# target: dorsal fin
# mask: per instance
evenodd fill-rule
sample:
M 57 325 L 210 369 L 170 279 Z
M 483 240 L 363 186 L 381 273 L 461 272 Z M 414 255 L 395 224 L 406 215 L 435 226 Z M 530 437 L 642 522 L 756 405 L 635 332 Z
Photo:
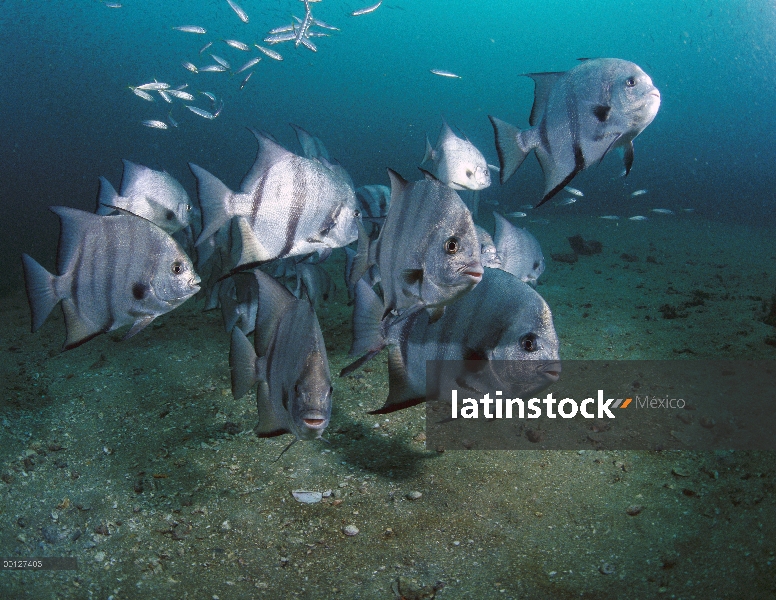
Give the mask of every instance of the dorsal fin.
M 259 144 L 256 159 L 253 165 L 241 183 L 241 191 L 246 192 L 253 190 L 258 183 L 272 165 L 285 158 L 296 156 L 279 144 L 267 134 L 252 128 L 248 128 L 256 138 Z
M 456 134 L 453 131 L 443 117 L 442 120 L 442 126 L 437 144 L 438 146 L 444 142 L 442 141 L 452 138 L 457 138 Z
M 54 206 L 49 209 L 60 218 L 60 235 L 57 256 L 57 265 L 58 273 L 63 274 L 69 272 L 71 265 L 86 232 L 98 219 L 105 218 L 82 210 L 61 206 Z
M 403 178 L 400 174 L 392 169 L 389 168 L 387 169 L 391 185 L 391 190 L 397 189 L 399 192 L 405 188 L 409 185 L 409 182 Z
M 122 196 L 127 196 L 132 187 L 145 176 L 148 171 L 152 170 L 145 166 L 133 162 L 126 159 L 122 159 L 123 167 L 122 182 L 121 180 L 120 192 Z
M 304 129 L 292 123 L 288 123 L 295 131 L 299 142 L 303 149 L 304 156 L 310 159 L 318 159 L 323 158 L 329 161 L 330 157 L 328 152 L 321 140 L 311 134 Z
M 429 171 L 420 167 L 418 167 L 421 172 L 424 176 L 425 179 L 429 181 L 439 181 L 437 177 Z
M 563 72 L 545 72 L 541 73 L 530 73 L 525 75 L 532 78 L 535 83 L 534 101 L 529 119 L 530 126 L 535 126 L 541 118 L 546 108 L 547 102 L 552 88 L 560 77 L 566 73 Z
M 395 171 L 389 168 L 388 173 L 390 179 L 391 197 L 391 204 L 397 204 L 401 205 L 401 198 L 403 197 L 406 190 L 411 184 Z

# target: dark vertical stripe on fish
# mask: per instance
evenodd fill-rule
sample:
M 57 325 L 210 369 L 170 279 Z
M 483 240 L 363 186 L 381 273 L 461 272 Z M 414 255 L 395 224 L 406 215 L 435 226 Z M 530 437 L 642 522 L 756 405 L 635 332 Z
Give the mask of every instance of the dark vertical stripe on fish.
M 280 258 L 284 257 L 292 250 L 301 218 L 305 207 L 305 200 L 307 185 L 304 175 L 304 171 L 301 167 L 301 161 L 296 159 L 291 161 L 294 185 L 288 221 L 286 222 L 285 242 L 283 247 L 275 258 Z
M 114 302 L 119 300 L 121 294 L 116 294 L 115 283 L 116 274 L 119 270 L 118 259 L 119 246 L 118 242 L 120 238 L 122 221 L 135 217 L 123 216 L 118 216 L 111 227 L 103 227 L 101 230 L 106 239 L 102 240 L 105 251 L 102 255 L 102 265 L 105 272 L 104 292 L 106 312 L 105 316 L 106 322 L 102 324 L 106 331 L 110 329 L 115 322 L 115 310 Z M 124 255 L 125 261 L 134 254 L 133 236 L 130 234 L 128 241 L 128 247 Z M 126 275 L 126 270 L 121 268 L 122 272 Z M 125 289 L 120 291 L 124 293 Z
M 107 237 L 106 232 L 107 225 L 106 220 L 110 217 L 106 217 L 97 222 L 97 226 L 93 228 L 94 234 L 89 236 L 89 252 L 87 256 L 90 263 L 91 292 L 90 301 L 90 308 L 97 308 L 100 321 L 91 321 L 96 325 L 103 328 L 106 311 L 106 305 L 109 301 L 109 297 L 105 293 L 105 275 L 100 268 L 101 261 L 105 261 L 106 257 L 106 241 Z
M 83 248 L 79 247 L 76 251 L 76 255 L 73 261 L 72 259 L 71 276 L 71 287 L 70 294 L 77 312 L 80 304 L 78 296 L 80 288 L 80 278 L 79 278 L 82 267 L 83 257 Z
M 420 313 L 420 311 L 406 318 L 400 328 L 399 345 L 400 352 L 406 367 L 408 360 L 408 348 L 410 336 L 417 318 Z
M 584 167 L 584 156 L 582 155 L 581 168 L 578 156 L 582 154 L 580 138 L 581 138 L 580 124 L 577 103 L 577 98 L 572 88 L 569 90 L 566 96 L 566 109 L 575 161 L 575 169 L 582 170 Z
M 539 124 L 538 128 L 538 132 L 540 137 L 540 142 L 544 150 L 547 154 L 551 154 L 550 142 L 548 134 L 547 129 L 546 119 L 542 119 Z
M 267 178 L 267 174 L 266 171 L 260 179 L 258 185 L 253 194 L 252 199 L 252 204 L 250 216 L 250 222 L 251 228 L 255 230 L 256 223 L 258 219 L 258 213 L 262 203 L 264 188 Z

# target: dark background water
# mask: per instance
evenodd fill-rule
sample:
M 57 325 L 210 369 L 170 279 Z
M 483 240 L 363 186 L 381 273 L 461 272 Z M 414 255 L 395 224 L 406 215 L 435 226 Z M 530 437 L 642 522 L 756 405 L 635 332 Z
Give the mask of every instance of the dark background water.
M 0 156 L 1 293 L 22 286 L 19 254 L 25 251 L 53 269 L 58 230 L 57 218 L 46 208 L 62 204 L 93 211 L 100 174 L 119 187 L 122 157 L 172 173 L 194 195 L 188 161 L 196 162 L 235 188 L 255 157 L 256 145 L 246 126 L 267 130 L 288 147 L 298 150 L 290 121 L 318 136 L 351 173 L 357 185 L 388 182 L 385 167 L 392 167 L 412 180 L 423 154 L 426 133 L 434 142 L 443 117 L 466 133 L 493 164 L 497 161 L 488 113 L 526 127 L 534 85 L 520 73 L 570 69 L 579 57 L 617 57 L 635 61 L 652 77 L 663 98 L 656 121 L 637 139 L 635 167 L 626 181 L 618 177 L 622 165 L 614 155 L 574 180 L 587 197 L 570 208 L 580 214 L 634 214 L 655 207 L 693 207 L 702 218 L 765 224 L 776 222 L 774 55 L 776 6 L 763 0 L 730 2 L 658 0 L 647 2 L 600 0 L 582 3 L 541 0 L 472 2 L 387 0 L 376 12 L 355 18 L 348 13 L 369 3 L 329 0 L 311 5 L 315 16 L 342 29 L 328 38 L 316 38 L 317 53 L 285 43 L 273 47 L 284 55 L 283 63 L 264 57 L 243 92 L 238 90 L 242 77 L 219 73 L 191 74 L 179 65 L 185 59 L 200 66 L 209 63 L 208 51 L 226 57 L 235 68 L 259 52 L 239 52 L 218 41 L 201 57 L 197 52 L 208 41 L 232 37 L 250 44 L 261 41 L 267 31 L 305 13 L 302 2 L 241 0 L 251 22 L 243 24 L 224 1 L 123 1 L 119 10 L 95 1 L 31 2 L 12 0 L 0 3 L 0 86 L 2 134 Z M 222 96 L 226 106 L 215 122 L 199 118 L 176 99 L 172 109 L 180 128 L 161 131 L 140 126 L 143 119 L 165 119 L 170 107 L 159 98 L 152 104 L 139 99 L 127 87 L 155 79 Z M 490 191 L 505 210 L 539 200 L 543 187 L 538 165 L 532 158 L 507 185 Z M 171 26 L 188 24 L 208 28 L 206 36 L 172 31 Z M 457 72 L 463 79 L 446 79 L 429 74 L 431 68 Z M 637 204 L 628 193 L 646 187 L 651 193 Z

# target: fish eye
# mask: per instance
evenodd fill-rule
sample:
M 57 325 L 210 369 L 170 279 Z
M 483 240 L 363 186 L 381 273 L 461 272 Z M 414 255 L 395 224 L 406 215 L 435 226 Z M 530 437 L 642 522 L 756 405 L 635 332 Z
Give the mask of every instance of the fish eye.
M 171 271 L 173 274 L 178 275 L 182 274 L 185 270 L 185 268 L 182 262 L 180 261 L 176 261 L 172 263 Z
M 636 85 L 636 81 L 634 77 L 628 77 L 625 82 L 627 87 L 633 87 Z
M 538 350 L 537 336 L 533 333 L 529 333 L 522 337 L 520 341 L 520 344 L 523 350 L 527 352 L 534 352 Z
M 456 237 L 450 237 L 445 241 L 444 245 L 444 249 L 447 254 L 453 254 L 457 253 L 460 249 L 460 240 Z
M 361 213 L 357 208 L 354 212 L 354 216 L 355 218 L 359 218 L 361 215 Z

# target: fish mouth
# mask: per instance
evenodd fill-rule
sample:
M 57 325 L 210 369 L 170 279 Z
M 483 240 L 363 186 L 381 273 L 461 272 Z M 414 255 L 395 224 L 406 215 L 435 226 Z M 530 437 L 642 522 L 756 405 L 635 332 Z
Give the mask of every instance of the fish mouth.
M 553 382 L 558 381 L 560 376 L 561 370 L 561 366 L 560 362 L 551 362 L 553 363 L 548 363 L 541 366 L 538 371 L 543 374 L 549 379 Z
M 302 419 L 303 423 L 310 429 L 323 429 L 327 423 L 327 419 L 323 418 L 315 417 L 307 417 Z
M 475 265 L 471 265 L 466 267 L 461 273 L 466 276 L 470 277 L 470 278 L 479 282 L 482 278 L 484 270 L 480 263 Z

